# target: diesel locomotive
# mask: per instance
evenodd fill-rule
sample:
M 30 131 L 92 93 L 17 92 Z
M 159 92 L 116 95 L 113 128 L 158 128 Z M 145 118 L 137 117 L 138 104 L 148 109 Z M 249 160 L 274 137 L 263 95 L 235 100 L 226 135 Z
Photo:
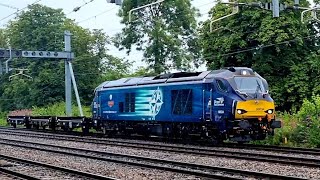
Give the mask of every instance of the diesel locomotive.
M 95 89 L 95 96 L 93 101 L 92 108 L 94 127 L 108 135 L 119 134 L 139 134 L 147 136 L 154 135 L 166 137 L 179 138 L 198 137 L 204 139 L 221 141 L 228 139 L 232 141 L 243 142 L 263 139 L 269 134 L 273 134 L 275 128 L 281 128 L 281 122 L 275 119 L 275 107 L 274 102 L 269 93 L 268 82 L 256 72 L 249 68 L 243 67 L 232 67 L 223 69 L 203 72 L 188 72 L 165 74 L 152 77 L 140 77 L 124 78 L 117 80 L 104 82 Z

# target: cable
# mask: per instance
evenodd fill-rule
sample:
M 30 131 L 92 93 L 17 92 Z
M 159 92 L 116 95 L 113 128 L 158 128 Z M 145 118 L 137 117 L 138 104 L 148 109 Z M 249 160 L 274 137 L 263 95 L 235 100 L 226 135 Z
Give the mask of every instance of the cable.
M 83 4 L 74 8 L 74 9 L 67 14 L 68 15 L 74 12 L 77 12 L 78 11 L 83 7 L 93 2 L 95 0 L 91 0 L 87 2 L 86 2 Z
M 299 38 L 295 38 L 295 39 L 284 41 L 277 43 L 273 43 L 271 44 L 258 46 L 245 49 L 241 50 L 228 53 L 226 53 L 221 55 L 211 56 L 207 56 L 210 57 L 219 57 L 228 56 L 232 55 L 246 52 L 254 50 L 258 50 L 268 47 L 270 47 L 283 44 L 287 44 L 291 42 L 293 42 L 299 40 L 300 40 Z M 318 36 L 318 34 L 314 35 L 313 35 L 302 37 L 301 39 L 305 39 L 313 37 Z M 204 58 L 206 58 L 205 56 Z
M 6 19 L 19 12 L 27 8 L 28 8 L 29 5 L 25 7 L 21 9 L 20 9 L 16 12 L 9 15 L 1 19 L 0 18 L 0 22 Z M 41 1 L 43 0 L 37 0 L 30 5 L 33 5 L 40 2 Z
M 76 22 L 77 24 L 85 22 L 91 19 L 95 18 L 104 14 L 111 11 L 117 7 L 113 7 L 115 8 L 112 8 L 108 10 L 102 12 L 96 15 L 90 17 L 86 19 Z
M 20 98 L 14 98 L 8 99 L 2 98 L 4 99 L 0 98 L 0 101 L 12 101 L 22 99 Z M 46 86 L 45 87 L 40 89 L 39 92 L 41 92 L 50 86 L 52 86 L 50 84 Z
M 214 0 L 214 1 L 200 5 L 195 8 L 199 8 L 210 4 L 220 2 L 216 0 Z
M 0 2 L 0 6 L 2 6 L 12 9 L 19 10 L 19 8 L 9 5 L 1 3 Z
M 77 24 L 85 22 L 91 19 L 95 18 L 108 12 L 111 11 L 117 7 L 114 7 L 114 8 L 104 11 L 96 15 L 90 17 L 86 19 L 82 20 L 76 23 L 79 23 Z M 203 4 L 200 5 L 195 7 L 195 8 L 199 8 L 210 4 L 220 2 L 216 0 L 212 0 L 211 2 Z M 106 34 L 117 31 L 123 29 L 121 28 L 116 28 L 118 29 L 113 29 L 110 31 L 105 32 L 108 33 Z M 208 12 L 206 13 L 201 13 L 198 15 L 202 16 L 210 13 L 208 13 Z M 184 10 L 181 11 L 174 14 L 178 14 L 178 15 L 182 13 Z M 106 25 L 107 24 L 102 24 L 102 26 Z M 69 15 L 71 13 L 70 11 Z

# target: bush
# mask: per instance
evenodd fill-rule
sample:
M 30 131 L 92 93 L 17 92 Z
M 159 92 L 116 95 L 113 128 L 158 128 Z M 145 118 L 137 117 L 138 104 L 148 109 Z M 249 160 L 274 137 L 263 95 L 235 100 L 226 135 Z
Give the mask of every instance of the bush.
M 301 109 L 296 113 L 291 114 L 287 113 L 279 113 L 278 117 L 282 122 L 282 128 L 276 130 L 274 136 L 269 136 L 266 140 L 254 142 L 255 144 L 282 145 L 290 146 L 309 147 L 320 147 L 320 130 L 319 132 L 320 126 L 320 96 L 318 95 L 312 97 L 311 100 L 304 100 Z M 284 144 L 284 138 L 287 138 L 287 144 Z
M 320 124 L 320 95 L 315 95 L 317 96 L 313 96 L 311 100 L 304 100 L 301 110 L 298 112 L 298 116 L 300 120 L 300 123 L 301 129 L 300 133 L 303 133 L 305 136 L 305 142 L 302 143 L 307 143 L 309 146 L 314 147 L 320 147 L 320 130 L 319 132 Z
M 299 146 L 293 141 L 294 137 L 294 132 L 298 125 L 298 119 L 296 115 L 297 114 L 290 114 L 286 112 L 282 113 L 278 113 L 277 118 L 279 121 L 280 119 L 282 123 L 282 127 L 275 130 L 274 136 L 268 136 L 265 140 L 253 142 L 256 144 L 275 145 L 284 145 L 284 138 L 287 138 L 288 142 L 287 146 Z
M 60 103 L 55 103 L 47 106 L 45 107 L 33 107 L 32 110 L 32 115 L 35 116 L 65 116 L 65 102 L 58 102 Z M 82 107 L 84 115 L 84 116 L 89 117 L 91 117 L 91 111 L 90 107 L 85 107 L 87 106 L 83 107 Z M 77 106 L 73 105 L 72 108 L 73 116 L 80 116 L 80 114 Z
M 0 112 L 0 126 L 7 126 L 8 125 L 7 122 L 7 118 L 6 120 L 7 116 L 7 113 L 5 112 Z

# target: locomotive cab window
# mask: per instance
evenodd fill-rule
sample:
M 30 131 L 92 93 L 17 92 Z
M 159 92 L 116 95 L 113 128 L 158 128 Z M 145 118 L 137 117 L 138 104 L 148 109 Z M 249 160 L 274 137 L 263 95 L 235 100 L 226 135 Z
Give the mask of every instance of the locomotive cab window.
M 219 91 L 223 92 L 227 92 L 228 89 L 227 88 L 225 84 L 220 80 L 216 80 L 217 86 L 219 90 Z
M 192 108 L 193 96 L 192 89 L 183 89 L 181 90 L 172 90 L 171 93 L 171 100 L 172 114 L 179 115 L 193 114 L 192 113 Z
M 237 89 L 242 92 L 248 93 L 265 92 L 266 92 L 265 88 L 261 79 L 257 77 L 235 77 L 234 79 L 236 83 Z

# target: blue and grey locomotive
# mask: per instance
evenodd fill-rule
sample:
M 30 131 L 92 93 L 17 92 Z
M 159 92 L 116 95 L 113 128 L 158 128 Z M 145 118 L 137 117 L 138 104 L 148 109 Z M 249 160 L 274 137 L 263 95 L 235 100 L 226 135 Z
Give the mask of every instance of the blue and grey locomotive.
M 247 68 L 238 67 L 202 72 L 190 72 L 166 74 L 153 77 L 143 77 L 123 78 L 118 80 L 105 82 L 96 88 L 92 107 L 94 123 L 98 129 L 103 131 L 107 134 L 122 133 L 129 134 L 136 133 L 146 135 L 158 135 L 168 137 L 183 138 L 194 135 L 203 138 L 219 140 L 229 139 L 233 141 L 249 141 L 259 139 L 264 139 L 268 134 L 272 134 L 275 128 L 280 128 L 281 123 L 275 119 L 275 109 L 274 102 L 268 92 L 268 85 L 265 79 L 251 69 Z

